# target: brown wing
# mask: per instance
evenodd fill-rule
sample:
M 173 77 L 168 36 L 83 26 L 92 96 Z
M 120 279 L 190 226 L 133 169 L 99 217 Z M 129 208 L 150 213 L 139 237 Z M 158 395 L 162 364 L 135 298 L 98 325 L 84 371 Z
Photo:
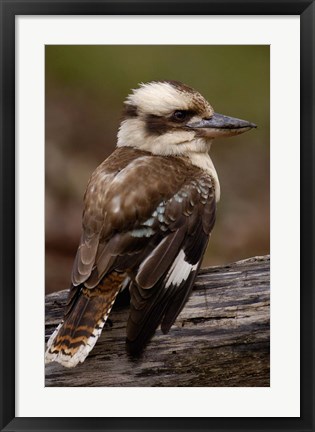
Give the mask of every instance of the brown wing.
M 215 216 L 215 203 L 212 179 L 201 170 L 178 158 L 153 156 L 149 153 L 127 148 L 120 148 L 93 173 L 85 197 L 85 208 L 83 218 L 83 233 L 74 264 L 72 277 L 73 285 L 69 298 L 69 310 L 77 288 L 83 285 L 92 290 L 112 270 L 130 273 L 133 280 L 131 312 L 127 332 L 129 340 L 141 344 L 153 333 L 164 313 L 163 330 L 167 331 L 184 304 L 188 295 L 205 249 Z
M 174 196 L 158 207 L 161 216 L 153 226 L 156 233 L 163 233 L 162 239 L 141 264 L 131 288 L 131 309 L 127 329 L 127 337 L 131 351 L 139 351 L 152 335 L 160 323 L 164 334 L 168 331 L 188 299 L 208 241 L 209 235 L 214 225 L 216 209 L 214 191 L 211 178 L 199 172 L 199 177 L 189 178 Z
M 117 256 L 128 254 L 140 254 L 151 239 L 152 226 L 141 226 L 155 211 L 161 201 L 169 199 L 176 194 L 189 178 L 194 178 L 196 169 L 192 167 L 187 163 L 176 158 L 169 158 L 154 156 L 146 152 L 125 148 L 119 148 L 104 163 L 99 166 L 90 179 L 85 196 L 85 206 L 83 216 L 83 232 L 73 267 L 72 278 L 73 285 L 77 286 L 83 283 L 87 287 L 94 288 L 107 271 L 114 266 Z M 158 243 L 159 239 L 155 237 L 152 246 Z M 136 229 L 145 230 L 144 236 Z M 132 262 L 130 269 L 137 268 Z
M 93 269 L 97 268 L 97 260 L 102 254 L 104 255 L 103 251 L 115 229 L 119 227 L 120 217 L 119 204 L 117 201 L 121 193 L 121 188 L 117 187 L 122 173 L 133 161 L 148 153 L 130 149 L 116 149 L 111 156 L 102 163 L 95 171 L 90 178 L 84 198 L 84 206 L 81 238 L 74 263 L 72 273 L 72 282 L 74 286 L 78 286 L 88 280 Z M 124 228 L 122 223 L 120 228 Z

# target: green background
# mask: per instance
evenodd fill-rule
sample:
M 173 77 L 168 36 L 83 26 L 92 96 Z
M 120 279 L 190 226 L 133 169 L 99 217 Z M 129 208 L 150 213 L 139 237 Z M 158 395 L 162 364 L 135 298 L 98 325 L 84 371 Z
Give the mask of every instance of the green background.
M 179 80 L 197 89 L 207 99 L 217 112 L 251 121 L 257 124 L 258 128 L 237 137 L 216 140 L 212 146 L 211 155 L 219 176 L 221 187 L 221 200 L 218 206 L 217 221 L 202 266 L 226 263 L 256 255 L 269 253 L 269 165 L 270 63 L 269 46 L 143 46 L 46 46 L 45 58 L 46 116 L 46 286 L 47 292 L 68 288 L 72 264 L 80 235 L 81 225 L 82 199 L 88 179 L 93 171 L 114 149 L 124 100 L 132 88 L 136 88 L 138 83 L 164 79 Z

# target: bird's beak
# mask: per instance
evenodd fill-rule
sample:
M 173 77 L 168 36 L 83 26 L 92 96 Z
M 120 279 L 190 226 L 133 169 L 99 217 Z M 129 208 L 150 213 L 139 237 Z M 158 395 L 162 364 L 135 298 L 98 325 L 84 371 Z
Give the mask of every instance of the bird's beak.
M 231 117 L 216 113 L 215 113 L 209 118 L 191 122 L 185 125 L 193 129 L 198 129 L 199 133 L 204 136 L 210 138 L 222 137 L 226 137 L 235 135 L 240 134 L 249 130 L 258 127 L 253 123 L 247 121 Z

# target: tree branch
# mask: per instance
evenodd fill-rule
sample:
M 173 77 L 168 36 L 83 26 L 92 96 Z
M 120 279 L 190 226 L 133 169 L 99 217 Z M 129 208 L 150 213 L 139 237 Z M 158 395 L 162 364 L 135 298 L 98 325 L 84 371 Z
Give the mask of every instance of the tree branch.
M 56 363 L 46 365 L 46 386 L 220 386 L 269 386 L 269 319 L 270 263 L 269 256 L 251 258 L 228 265 L 202 269 L 198 275 L 192 295 L 169 333 L 165 336 L 158 330 L 141 357 L 137 359 L 130 357 L 125 350 L 126 325 L 128 314 L 128 307 L 119 307 L 113 310 L 100 338 L 93 350 L 85 362 L 72 369 L 67 369 Z M 62 291 L 46 296 L 46 341 L 62 318 L 63 309 L 68 291 Z

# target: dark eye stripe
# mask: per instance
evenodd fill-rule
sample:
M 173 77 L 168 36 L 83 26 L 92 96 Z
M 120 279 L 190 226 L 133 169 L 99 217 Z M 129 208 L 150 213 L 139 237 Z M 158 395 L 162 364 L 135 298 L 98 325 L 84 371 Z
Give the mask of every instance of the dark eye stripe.
M 169 117 L 163 117 L 150 114 L 146 116 L 146 129 L 149 134 L 157 135 L 161 135 L 167 132 L 183 126 L 196 112 L 186 110 L 187 115 L 183 121 L 177 121 L 173 119 L 172 115 Z
M 169 123 L 168 119 L 163 117 L 152 115 L 147 115 L 146 118 L 146 129 L 148 133 L 156 135 L 161 135 L 172 129 L 172 125 Z

